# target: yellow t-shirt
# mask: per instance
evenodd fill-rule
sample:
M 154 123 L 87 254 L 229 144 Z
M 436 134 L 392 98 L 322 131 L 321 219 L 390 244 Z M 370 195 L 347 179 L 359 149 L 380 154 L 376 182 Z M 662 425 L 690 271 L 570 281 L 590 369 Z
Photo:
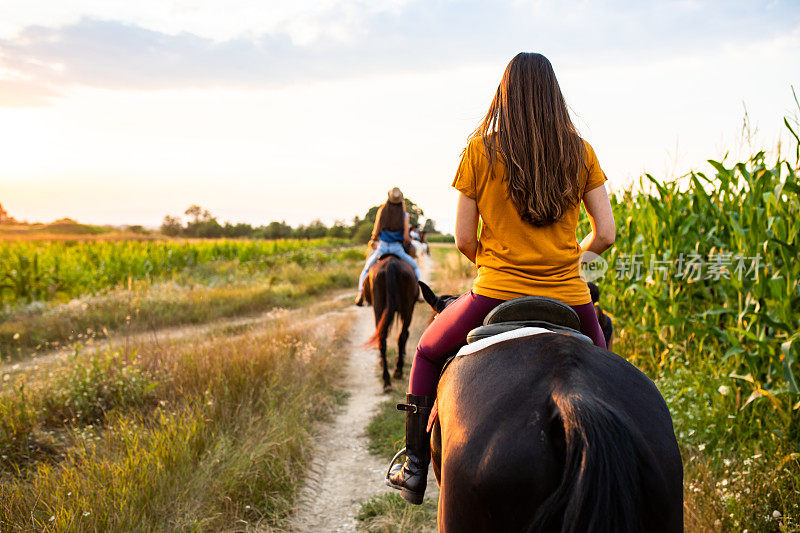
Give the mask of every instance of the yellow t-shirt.
M 588 286 L 579 276 L 580 245 L 576 238 L 579 210 L 577 205 L 567 210 L 560 220 L 550 225 L 538 227 L 523 221 L 513 203 L 507 196 L 505 180 L 506 167 L 501 155 L 495 159 L 494 180 L 490 176 L 488 158 L 482 137 L 476 137 L 469 144 L 461 161 L 452 186 L 476 201 L 482 224 L 478 245 L 476 260 L 478 275 L 473 284 L 473 292 L 480 295 L 505 300 L 528 295 L 544 296 L 554 298 L 568 305 L 581 305 L 591 302 Z M 583 198 L 584 193 L 602 185 L 606 179 L 592 147 L 584 140 L 587 173 L 583 168 L 578 176 L 579 196 Z

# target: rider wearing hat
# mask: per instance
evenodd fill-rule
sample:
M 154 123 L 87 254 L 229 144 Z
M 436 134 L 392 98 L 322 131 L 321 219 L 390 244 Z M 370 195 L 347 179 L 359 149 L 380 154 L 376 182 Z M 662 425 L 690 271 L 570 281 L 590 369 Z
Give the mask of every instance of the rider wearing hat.
M 406 261 L 411 265 L 418 280 L 420 279 L 420 271 L 416 262 L 404 249 L 404 243 L 410 243 L 410 221 L 408 213 L 405 211 L 403 194 L 399 188 L 395 187 L 389 191 L 387 200 L 377 213 L 370 243 L 371 247 L 376 247 L 376 251 L 369 256 L 359 278 L 358 289 L 358 294 L 355 301 L 356 305 L 361 306 L 364 300 L 363 289 L 364 282 L 370 269 L 382 255 L 392 254 Z

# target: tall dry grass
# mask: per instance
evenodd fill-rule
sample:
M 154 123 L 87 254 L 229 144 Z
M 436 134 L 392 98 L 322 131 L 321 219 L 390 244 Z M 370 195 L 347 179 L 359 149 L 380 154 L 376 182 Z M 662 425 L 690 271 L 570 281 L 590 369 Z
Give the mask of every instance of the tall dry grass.
M 128 531 L 239 530 L 278 526 L 289 511 L 310 450 L 312 424 L 331 414 L 342 397 L 337 388 L 350 320 L 344 316 L 316 317 L 301 313 L 259 328 L 159 346 L 154 343 L 116 347 L 103 354 L 84 355 L 3 384 L 0 401 L 0 529 L 52 531 Z
M 87 296 L 64 304 L 34 305 L 10 310 L 0 316 L 0 359 L 7 361 L 20 359 L 74 342 L 105 337 L 114 333 L 123 334 L 134 333 L 183 324 L 199 324 L 222 318 L 260 312 L 273 307 L 296 307 L 327 290 L 354 286 L 362 263 L 359 257 L 300 264 L 293 262 L 279 262 L 267 271 L 251 271 L 236 260 L 205 263 L 175 274 L 172 281 L 154 283 L 147 280 L 140 280 L 97 296 Z

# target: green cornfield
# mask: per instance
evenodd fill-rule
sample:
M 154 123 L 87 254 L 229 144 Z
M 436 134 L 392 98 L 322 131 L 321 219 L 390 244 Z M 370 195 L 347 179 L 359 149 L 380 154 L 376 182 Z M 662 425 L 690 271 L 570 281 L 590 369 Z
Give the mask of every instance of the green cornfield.
M 71 242 L 53 241 L 9 241 L 0 243 L 0 304 L 11 305 L 36 301 L 64 301 L 87 294 L 94 294 L 109 288 L 130 284 L 134 280 L 158 280 L 199 265 L 217 261 L 236 261 L 246 269 L 268 269 L 278 261 L 302 264 L 334 257 L 329 253 L 332 249 L 344 246 L 346 242 L 333 239 L 283 240 L 265 241 L 245 240 L 185 241 L 78 241 Z
M 781 418 L 782 436 L 800 442 L 800 427 L 798 423 L 800 367 L 800 189 L 797 167 L 782 159 L 771 165 L 762 151 L 745 162 L 730 166 L 709 160 L 716 172 L 712 177 L 698 172 L 666 184 L 647 175 L 640 179 L 639 192 L 625 191 L 612 201 L 617 227 L 617 241 L 608 254 L 608 272 L 599 280 L 605 305 L 614 315 L 625 351 L 624 355 L 654 376 L 671 375 L 680 367 L 699 368 L 730 379 L 743 394 L 735 400 L 739 412 L 752 402 L 773 406 Z

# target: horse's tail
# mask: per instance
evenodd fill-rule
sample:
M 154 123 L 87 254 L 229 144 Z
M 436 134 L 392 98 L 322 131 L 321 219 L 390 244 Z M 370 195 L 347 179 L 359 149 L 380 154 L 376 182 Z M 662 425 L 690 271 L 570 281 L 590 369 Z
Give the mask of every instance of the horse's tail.
M 554 492 L 541 506 L 528 531 L 559 531 L 569 533 L 584 531 L 618 533 L 641 531 L 642 459 L 645 453 L 642 439 L 616 410 L 600 400 L 585 394 L 565 394 L 553 393 L 553 399 L 563 423 L 564 455 L 564 471 L 560 484 Z M 552 424 L 559 424 L 557 419 Z
M 380 339 L 386 339 L 393 320 L 400 310 L 399 299 L 399 290 L 400 292 L 399 280 L 401 273 L 396 259 L 390 258 L 387 263 L 384 275 L 385 305 L 379 321 L 373 334 L 365 344 L 369 347 L 377 347 Z

